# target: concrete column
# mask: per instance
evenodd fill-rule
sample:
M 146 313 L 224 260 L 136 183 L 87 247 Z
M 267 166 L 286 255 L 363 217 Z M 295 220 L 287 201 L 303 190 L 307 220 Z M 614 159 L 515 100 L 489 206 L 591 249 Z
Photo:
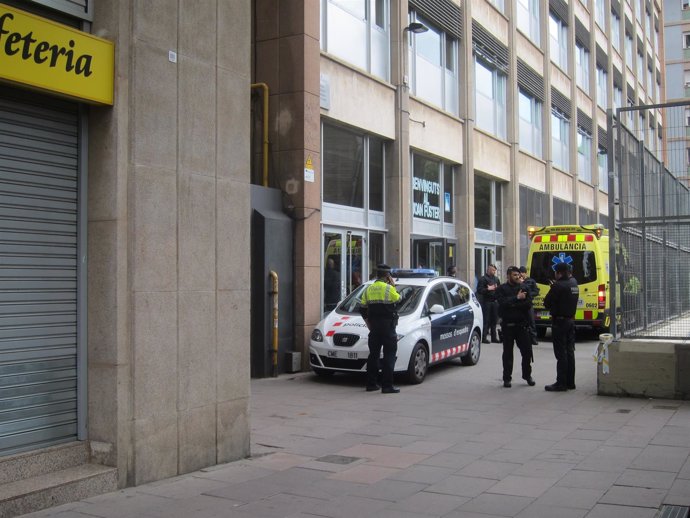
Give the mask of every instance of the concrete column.
M 396 85 L 395 104 L 396 115 L 395 122 L 395 131 L 396 137 L 392 145 L 391 166 L 386 169 L 386 222 L 388 229 L 386 257 L 389 264 L 409 267 L 411 259 L 411 235 L 412 229 L 409 124 L 409 94 L 410 66 L 408 55 L 409 32 L 403 30 L 408 24 L 408 9 L 406 0 L 391 3 L 391 45 L 395 52 L 393 52 L 391 73 Z
M 281 189 L 285 194 L 285 210 L 295 220 L 295 273 L 294 282 L 295 348 L 302 353 L 302 367 L 308 369 L 308 344 L 311 331 L 320 318 L 320 216 L 321 192 L 319 72 L 320 68 L 320 8 L 318 0 L 295 2 L 284 0 L 256 0 L 255 7 L 257 20 L 255 81 L 268 83 L 270 91 L 270 171 L 269 186 Z M 305 181 L 304 168 L 310 158 L 315 172 L 315 182 Z

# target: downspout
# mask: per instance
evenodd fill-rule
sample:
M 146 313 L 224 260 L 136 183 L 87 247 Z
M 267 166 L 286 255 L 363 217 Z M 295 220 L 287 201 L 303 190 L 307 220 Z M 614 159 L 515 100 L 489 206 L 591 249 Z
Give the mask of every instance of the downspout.
M 279 291 L 278 284 L 278 274 L 274 271 L 271 270 L 269 274 L 272 281 L 272 290 L 270 293 L 273 298 L 272 327 L 272 345 L 271 349 L 272 357 L 272 377 L 278 377 L 278 331 L 279 327 L 278 322 L 279 309 L 278 300 Z
M 269 86 L 265 83 L 264 82 L 251 84 L 251 89 L 256 89 L 260 88 L 262 90 L 263 100 L 262 144 L 262 168 L 263 174 L 262 179 L 262 184 L 264 187 L 268 187 L 268 146 L 269 142 L 268 137 L 268 129 L 269 99 Z

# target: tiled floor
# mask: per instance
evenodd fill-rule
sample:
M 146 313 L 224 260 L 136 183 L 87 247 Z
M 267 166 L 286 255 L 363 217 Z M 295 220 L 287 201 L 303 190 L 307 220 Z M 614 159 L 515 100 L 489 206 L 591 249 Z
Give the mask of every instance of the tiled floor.
M 485 344 L 479 364 L 471 368 L 449 363 L 432 369 L 423 385 L 401 385 L 401 394 L 365 393 L 362 378 L 338 375 L 326 380 L 307 373 L 252 381 L 252 446 L 254 457 L 153 484 L 137 487 L 28 515 L 34 518 L 52 516 L 63 518 L 106 517 L 333 517 L 413 518 L 418 517 L 479 518 L 504 517 L 531 518 L 654 518 L 661 503 L 690 506 L 690 402 L 609 398 L 596 396 L 596 368 L 591 356 L 595 342 L 578 345 L 576 391 L 547 394 L 542 386 L 553 382 L 556 366 L 548 343 L 535 348 L 535 387 L 528 387 L 515 372 L 512 389 L 501 387 L 501 346 Z

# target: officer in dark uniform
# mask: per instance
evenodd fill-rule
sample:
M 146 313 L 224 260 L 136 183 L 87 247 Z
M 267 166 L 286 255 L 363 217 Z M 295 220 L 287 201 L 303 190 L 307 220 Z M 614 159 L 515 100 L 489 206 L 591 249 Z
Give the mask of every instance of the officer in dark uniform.
M 503 375 L 504 387 L 509 388 L 511 384 L 513 365 L 513 346 L 515 342 L 521 354 L 522 377 L 530 386 L 534 386 L 535 382 L 531 375 L 532 370 L 531 365 L 533 355 L 529 327 L 528 317 L 529 311 L 532 306 L 532 300 L 528 289 L 522 285 L 522 279 L 519 268 L 512 266 L 507 269 L 508 281 L 500 286 L 496 291 L 496 296 L 498 303 L 498 312 L 502 319 L 503 360 Z
M 377 279 L 365 289 L 361 299 L 360 312 L 369 329 L 368 346 L 370 351 L 367 363 L 367 391 L 375 391 L 381 389 L 382 393 L 397 393 L 401 390 L 393 386 L 393 378 L 397 349 L 397 340 L 396 327 L 398 319 L 397 310 L 397 304 L 400 300 L 400 296 L 396 290 L 390 267 L 381 263 L 377 268 Z M 378 383 L 380 356 L 383 347 L 383 354 L 381 388 Z
M 520 266 L 519 270 L 520 270 L 523 285 L 527 290 L 532 300 L 539 295 L 540 289 L 537 285 L 536 281 L 527 275 L 527 270 L 525 266 Z M 529 319 L 530 336 L 532 345 L 538 345 L 537 334 L 535 320 L 534 308 L 531 306 L 528 317 Z
M 489 343 L 489 331 L 491 335 L 491 342 L 496 343 L 500 343 L 497 335 L 498 313 L 498 305 L 496 297 L 496 291 L 501 283 L 496 275 L 497 268 L 493 263 L 487 266 L 486 274 L 478 280 L 477 287 L 477 294 L 482 308 L 483 316 L 483 332 L 482 334 L 484 343 Z
M 556 368 L 557 372 L 556 383 L 545 386 L 545 391 L 563 391 L 575 389 L 575 333 L 574 318 L 579 298 L 579 288 L 576 280 L 572 275 L 569 266 L 565 263 L 558 263 L 555 267 L 555 280 L 544 300 L 544 306 L 551 311 L 552 326 L 553 348 L 557 363 Z

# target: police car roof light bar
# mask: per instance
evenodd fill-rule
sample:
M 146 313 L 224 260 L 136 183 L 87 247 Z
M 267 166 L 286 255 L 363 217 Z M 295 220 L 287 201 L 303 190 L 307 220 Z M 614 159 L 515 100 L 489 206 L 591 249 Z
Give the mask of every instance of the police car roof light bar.
M 391 276 L 397 278 L 428 278 L 437 277 L 438 273 L 432 269 L 419 268 L 407 269 L 396 268 L 391 270 Z

